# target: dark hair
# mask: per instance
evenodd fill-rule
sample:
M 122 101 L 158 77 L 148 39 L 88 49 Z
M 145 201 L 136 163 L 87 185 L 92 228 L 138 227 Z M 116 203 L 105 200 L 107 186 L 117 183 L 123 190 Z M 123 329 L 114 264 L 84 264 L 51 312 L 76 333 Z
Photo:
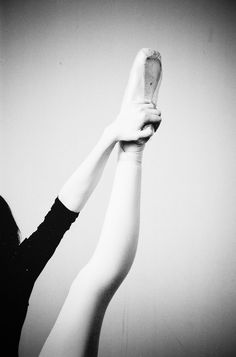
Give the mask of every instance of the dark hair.
M 2 196 L 0 196 L 0 249 L 6 248 L 10 249 L 10 250 L 15 248 L 20 243 L 19 234 L 19 229 L 14 218 L 10 208 L 8 204 Z

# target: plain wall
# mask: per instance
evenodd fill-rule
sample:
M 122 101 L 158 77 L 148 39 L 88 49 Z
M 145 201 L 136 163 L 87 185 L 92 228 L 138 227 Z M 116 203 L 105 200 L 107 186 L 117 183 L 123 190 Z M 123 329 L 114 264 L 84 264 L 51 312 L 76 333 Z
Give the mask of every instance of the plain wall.
M 159 103 L 163 118 L 159 131 L 147 145 L 144 156 L 140 240 L 137 255 L 131 271 L 109 305 L 102 328 L 99 353 L 100 357 L 170 357 L 231 356 L 236 355 L 235 335 L 236 331 L 235 242 L 235 145 L 236 121 L 235 114 L 236 70 L 235 8 L 229 1 L 65 1 L 61 0 L 17 1 L 1 1 L 2 17 L 1 73 L 3 114 L 1 118 L 1 194 L 9 201 L 22 233 L 22 238 L 29 236 L 41 222 L 66 179 L 88 154 L 104 129 L 117 116 L 133 58 L 141 47 L 150 47 L 161 51 L 163 64 L 163 78 L 160 90 Z M 21 356 L 33 357 L 37 355 L 55 320 L 72 280 L 91 255 L 98 239 L 110 193 L 116 158 L 115 152 L 111 158 L 98 188 L 77 221 L 69 231 L 36 283 L 30 300 L 30 304 L 21 339 Z

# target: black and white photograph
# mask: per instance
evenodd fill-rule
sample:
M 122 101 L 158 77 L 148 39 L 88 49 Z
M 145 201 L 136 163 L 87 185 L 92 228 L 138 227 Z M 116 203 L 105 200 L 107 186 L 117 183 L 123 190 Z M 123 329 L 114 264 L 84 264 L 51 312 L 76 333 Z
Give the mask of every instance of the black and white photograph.
M 204 0 L 0 0 L 0 303 L 1 309 L 0 356 L 9 357 L 236 357 L 236 60 L 236 4 L 232 1 Z

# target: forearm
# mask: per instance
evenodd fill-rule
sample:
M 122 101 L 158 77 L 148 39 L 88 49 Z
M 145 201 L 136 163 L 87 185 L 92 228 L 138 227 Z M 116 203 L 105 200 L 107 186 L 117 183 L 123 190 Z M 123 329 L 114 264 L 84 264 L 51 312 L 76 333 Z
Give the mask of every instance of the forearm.
M 153 132 L 149 125 L 145 129 L 145 125 L 152 123 L 155 124 L 160 122 L 160 112 L 153 108 L 153 104 L 149 103 L 142 104 L 140 103 L 131 103 L 127 108 L 123 108 L 121 112 L 113 123 L 106 128 L 100 140 L 87 158 L 69 179 L 65 184 L 59 194 L 59 198 L 66 207 L 71 210 L 77 212 L 81 211 L 98 182 L 111 152 L 117 141 L 133 142 L 137 142 L 141 139 L 145 141 L 149 139 Z
M 68 180 L 64 185 L 59 193 L 59 198 L 66 207 L 71 210 L 75 212 L 79 212 L 84 206 L 98 183 L 100 179 L 105 166 L 110 155 L 116 143 L 116 138 L 112 131 L 107 128 L 104 131 L 100 139 L 94 148 L 88 156 Z

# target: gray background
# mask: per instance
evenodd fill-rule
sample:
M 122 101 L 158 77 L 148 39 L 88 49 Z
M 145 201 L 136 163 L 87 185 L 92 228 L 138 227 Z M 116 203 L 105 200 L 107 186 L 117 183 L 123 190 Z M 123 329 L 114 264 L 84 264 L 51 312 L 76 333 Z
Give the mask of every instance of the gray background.
M 148 144 L 144 156 L 140 241 L 136 258 L 131 271 L 109 305 L 102 328 L 99 356 L 108 357 L 170 357 L 231 356 L 236 354 L 236 346 L 232 343 L 236 332 L 235 311 L 235 128 L 235 55 L 236 51 L 235 30 L 235 7 L 228 1 L 58 1 L 10 1 L 1 2 L 1 135 L 1 193 L 9 201 L 21 229 L 23 238 L 31 234 L 43 218 L 64 182 L 91 149 L 107 124 L 114 120 L 118 112 L 132 62 L 138 50 L 143 47 L 150 47 L 161 51 L 163 62 L 163 81 L 160 89 L 159 106 L 162 111 L 163 121 L 159 131 Z M 21 356 L 36 357 L 53 324 L 73 278 L 91 255 L 98 239 L 110 192 L 115 165 L 114 152 L 98 188 L 79 218 L 65 238 L 35 285 L 22 335 Z

